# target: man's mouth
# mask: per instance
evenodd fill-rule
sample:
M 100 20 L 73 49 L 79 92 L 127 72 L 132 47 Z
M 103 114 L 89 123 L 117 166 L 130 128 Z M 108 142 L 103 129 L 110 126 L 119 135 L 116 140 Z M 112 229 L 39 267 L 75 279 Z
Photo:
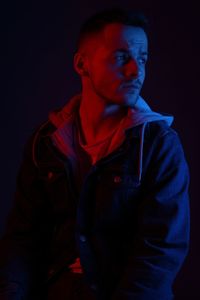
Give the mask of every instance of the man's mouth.
M 140 89 L 140 86 L 139 85 L 129 84 L 123 84 L 122 87 L 122 89 L 125 89 L 136 90 Z
M 123 89 L 132 89 L 136 90 L 140 89 L 140 85 L 135 83 L 127 82 L 125 83 L 124 83 L 121 85 Z

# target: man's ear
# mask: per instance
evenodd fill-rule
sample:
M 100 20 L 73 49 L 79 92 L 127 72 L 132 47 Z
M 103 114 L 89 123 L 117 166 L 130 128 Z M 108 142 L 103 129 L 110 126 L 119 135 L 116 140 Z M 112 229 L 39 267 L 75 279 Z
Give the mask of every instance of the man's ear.
M 80 52 L 76 52 L 74 56 L 74 68 L 77 73 L 82 77 L 83 76 L 88 76 L 89 73 L 88 72 L 87 65 L 86 56 L 85 56 L 81 53 Z

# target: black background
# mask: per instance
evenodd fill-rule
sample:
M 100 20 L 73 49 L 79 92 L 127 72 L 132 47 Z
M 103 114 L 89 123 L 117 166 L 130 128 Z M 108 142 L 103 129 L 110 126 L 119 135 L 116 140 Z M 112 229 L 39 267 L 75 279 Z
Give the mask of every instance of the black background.
M 1 46 L 2 57 L 1 61 L 2 85 L 1 92 L 1 155 L 0 224 L 0 234 L 3 233 L 5 222 L 10 208 L 12 204 L 15 187 L 15 179 L 20 163 L 24 144 L 36 126 L 48 118 L 48 112 L 63 105 L 71 96 L 80 91 L 80 81 L 73 69 L 73 56 L 76 39 L 81 23 L 90 15 L 100 9 L 117 5 L 144 11 L 149 20 L 150 25 L 149 40 L 149 59 L 145 84 L 142 91 L 142 95 L 152 108 L 157 111 L 170 113 L 176 118 L 172 126 L 178 131 L 183 144 L 191 175 L 190 193 L 191 203 L 191 244 L 189 254 L 175 283 L 175 299 L 200 299 L 200 278 L 199 274 L 200 266 L 200 258 L 199 227 L 200 223 L 198 198 L 199 138 L 199 99 L 200 71 L 199 54 L 200 48 L 199 11 L 195 2 L 170 1 L 130 1 L 126 0 L 116 1 L 81 1 L 75 0 L 62 2 L 56 1 L 48 4 L 29 1 L 25 3 L 10 1 L 1 8 L 1 19 L 2 23 Z

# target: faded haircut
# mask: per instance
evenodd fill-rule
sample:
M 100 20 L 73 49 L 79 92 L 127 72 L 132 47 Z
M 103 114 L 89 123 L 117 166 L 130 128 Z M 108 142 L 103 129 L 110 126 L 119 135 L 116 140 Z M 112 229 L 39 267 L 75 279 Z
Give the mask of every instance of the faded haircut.
M 145 15 L 140 11 L 125 10 L 120 8 L 111 8 L 113 9 L 109 9 L 101 11 L 93 15 L 86 20 L 82 25 L 79 34 L 77 42 L 77 51 L 81 47 L 84 42 L 89 38 L 96 35 L 104 29 L 106 25 L 114 23 L 118 23 L 131 26 L 140 27 L 147 33 L 148 21 Z

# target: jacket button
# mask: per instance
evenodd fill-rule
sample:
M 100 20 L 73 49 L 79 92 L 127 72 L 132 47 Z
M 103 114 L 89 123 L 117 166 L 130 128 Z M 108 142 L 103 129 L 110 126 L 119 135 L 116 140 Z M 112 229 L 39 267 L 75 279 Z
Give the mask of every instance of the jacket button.
M 123 179 L 119 176 L 115 176 L 114 179 L 115 184 L 116 183 L 120 183 L 122 180 Z
M 86 242 L 87 240 L 86 236 L 84 235 L 80 235 L 79 239 L 80 239 L 81 242 Z
M 54 269 L 50 269 L 48 273 L 49 276 L 52 276 L 55 272 L 55 270 Z
M 54 173 L 50 171 L 49 173 L 48 171 L 48 179 L 51 180 L 54 174 L 52 174 Z

